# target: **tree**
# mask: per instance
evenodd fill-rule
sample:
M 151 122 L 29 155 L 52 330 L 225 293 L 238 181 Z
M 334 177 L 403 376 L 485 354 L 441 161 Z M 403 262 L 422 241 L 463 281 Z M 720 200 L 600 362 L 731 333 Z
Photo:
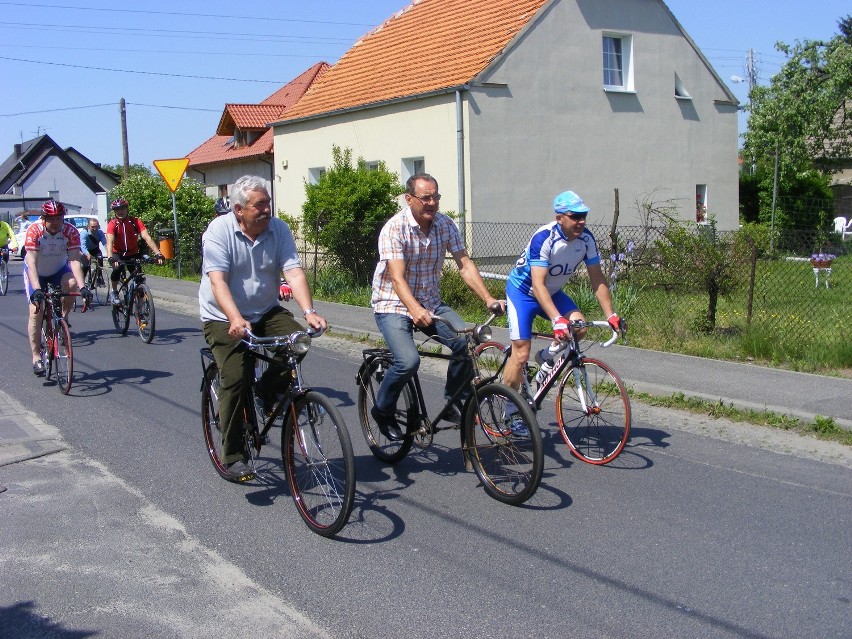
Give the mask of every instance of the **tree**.
M 159 176 L 152 175 L 150 171 L 131 171 L 130 175 L 124 179 L 110 192 L 109 199 L 124 198 L 129 202 L 131 216 L 140 217 L 156 240 L 158 229 L 173 229 L 174 225 L 171 194 L 170 190 Z M 175 193 L 175 208 L 177 212 L 179 235 L 176 248 L 180 251 L 182 268 L 189 268 L 196 273 L 200 272 L 200 238 L 207 225 L 216 215 L 213 201 L 205 195 L 204 185 L 189 178 L 184 178 Z
M 153 174 L 151 169 L 145 165 L 137 163 L 135 164 L 131 164 L 129 168 L 129 177 L 140 174 L 145 175 L 151 175 Z M 101 166 L 105 170 L 110 171 L 120 176 L 123 176 L 124 169 L 123 165 L 109 165 L 105 164 Z
M 838 169 L 837 160 L 852 157 L 852 119 L 847 112 L 852 104 L 852 17 L 848 16 L 838 23 L 840 33 L 827 42 L 807 40 L 791 45 L 779 42 L 775 47 L 789 58 L 780 72 L 773 77 L 769 86 L 754 86 L 749 94 L 750 104 L 745 108 L 750 112 L 748 130 L 745 135 L 745 155 L 766 167 L 772 165 L 777 147 L 781 175 L 788 176 L 816 167 L 827 173 Z
M 351 149 L 342 150 L 336 144 L 332 149 L 333 165 L 315 184 L 306 184 L 306 200 L 302 208 L 304 219 L 303 231 L 310 240 L 327 250 L 340 268 L 351 275 L 359 282 L 367 281 L 377 259 L 377 239 L 383 223 L 398 211 L 396 199 L 404 190 L 398 180 L 398 174 L 389 172 L 382 161 L 376 169 L 371 169 L 361 157 L 353 167 Z

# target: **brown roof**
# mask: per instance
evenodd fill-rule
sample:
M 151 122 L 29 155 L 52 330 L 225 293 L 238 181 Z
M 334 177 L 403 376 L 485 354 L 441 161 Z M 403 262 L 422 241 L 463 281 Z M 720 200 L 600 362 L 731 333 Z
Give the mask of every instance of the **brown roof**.
M 271 154 L 273 149 L 273 135 L 269 123 L 279 118 L 301 98 L 305 92 L 330 66 L 320 61 L 258 104 L 226 104 L 215 135 L 188 154 L 189 166 L 204 165 Z M 263 131 L 262 135 L 250 145 L 237 148 L 233 148 L 233 135 L 237 128 L 246 131 Z
M 286 112 L 283 122 L 462 86 L 471 81 L 491 63 L 549 0 L 414 0 L 411 4 L 394 15 L 359 41 L 317 81 L 297 104 Z

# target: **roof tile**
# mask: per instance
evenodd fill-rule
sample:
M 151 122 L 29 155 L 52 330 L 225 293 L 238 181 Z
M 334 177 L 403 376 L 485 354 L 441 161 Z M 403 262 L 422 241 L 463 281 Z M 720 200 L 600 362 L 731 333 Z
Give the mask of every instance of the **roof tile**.
M 414 0 L 410 5 L 398 12 L 351 47 L 340 60 L 318 79 L 299 102 L 285 113 L 284 121 L 312 116 L 460 86 L 472 80 L 491 63 L 549 0 Z

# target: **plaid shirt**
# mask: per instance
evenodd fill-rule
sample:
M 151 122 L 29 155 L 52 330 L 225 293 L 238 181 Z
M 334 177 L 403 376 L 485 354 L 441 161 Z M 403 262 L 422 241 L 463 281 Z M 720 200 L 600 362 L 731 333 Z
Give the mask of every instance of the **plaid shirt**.
M 428 236 L 424 234 L 407 207 L 386 222 L 380 234 L 378 243 L 379 259 L 373 278 L 371 303 L 375 313 L 394 313 L 409 315 L 408 310 L 394 290 L 387 268 L 388 259 L 401 259 L 405 261 L 405 277 L 413 295 L 422 306 L 430 311 L 434 311 L 440 303 L 440 280 L 446 252 L 454 253 L 465 250 L 461 235 L 452 219 L 441 213 L 436 214 Z

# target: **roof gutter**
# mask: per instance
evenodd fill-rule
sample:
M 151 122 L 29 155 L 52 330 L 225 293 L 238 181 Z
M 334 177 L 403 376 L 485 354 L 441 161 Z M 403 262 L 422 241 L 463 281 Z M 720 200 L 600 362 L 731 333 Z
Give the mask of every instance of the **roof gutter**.
M 463 84 L 458 86 L 448 87 L 424 93 L 416 94 L 394 98 L 387 100 L 358 105 L 351 107 L 323 112 L 317 114 L 272 122 L 267 125 L 273 127 L 293 124 L 345 114 L 372 109 L 384 106 L 393 105 L 418 100 L 430 97 L 455 93 L 469 89 L 469 84 Z

